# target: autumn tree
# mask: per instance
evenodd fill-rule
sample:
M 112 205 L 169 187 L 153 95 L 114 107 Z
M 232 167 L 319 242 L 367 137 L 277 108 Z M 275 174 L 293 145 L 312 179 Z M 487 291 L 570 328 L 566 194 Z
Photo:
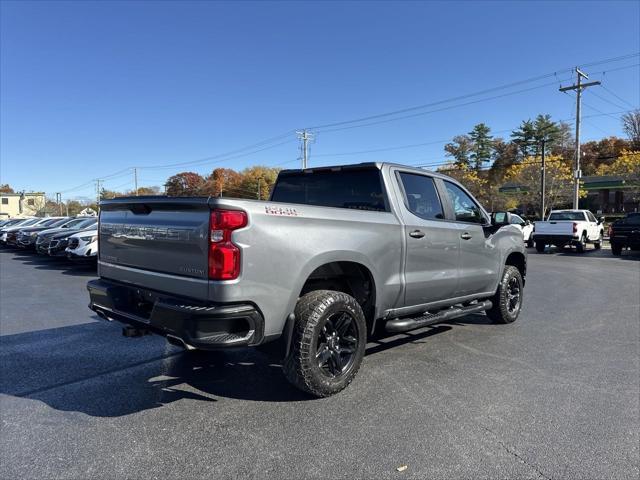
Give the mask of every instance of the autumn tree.
M 111 199 L 123 196 L 125 195 L 123 193 L 112 190 L 108 190 L 104 188 L 103 187 L 100 191 L 100 199 L 103 200 Z
M 153 196 L 161 194 L 161 188 L 158 186 L 153 186 L 149 187 L 138 187 L 137 192 L 137 196 Z M 136 196 L 136 190 L 133 190 L 126 192 L 126 196 Z
M 246 198 L 256 198 L 265 199 L 269 198 L 270 193 L 272 189 L 280 169 L 263 166 L 254 166 L 243 170 L 240 174 L 241 178 L 240 184 L 237 188 L 239 194 Z
M 453 157 L 455 165 L 459 167 L 470 167 L 470 156 L 472 152 L 472 141 L 468 135 L 459 135 L 454 137 L 452 142 L 445 145 L 444 149 L 447 155 L 448 156 Z
M 8 184 L 1 184 L 0 187 L 0 193 L 15 193 L 13 188 Z
M 502 181 L 507 170 L 510 166 L 517 162 L 518 148 L 516 144 L 512 142 L 507 142 L 500 138 L 494 139 L 494 160 L 489 171 L 489 176 L 488 178 L 491 184 L 496 184 Z
M 607 165 L 612 164 L 621 153 L 626 150 L 631 150 L 631 142 L 618 137 L 612 136 L 596 141 L 590 141 L 581 144 L 581 168 L 584 175 L 596 175 L 601 165 Z M 573 158 L 571 155 L 564 158 Z
M 238 189 L 242 179 L 242 175 L 232 169 L 226 168 L 215 168 L 212 172 L 205 180 L 205 182 L 201 190 L 201 195 L 213 196 L 217 197 L 224 196 L 226 190 L 227 191 L 231 192 Z
M 166 188 L 166 192 L 168 196 L 192 196 L 199 195 L 202 188 L 205 182 L 204 178 L 199 174 L 192 172 L 182 172 L 170 177 L 165 184 Z
M 519 203 L 537 211 L 539 207 L 541 198 L 540 186 L 541 182 L 541 157 L 526 157 L 523 161 L 510 166 L 505 176 L 505 180 L 520 186 L 522 190 L 512 195 L 518 199 Z M 573 193 L 572 163 L 570 159 L 566 160 L 561 157 L 550 155 L 546 161 L 546 174 L 545 207 L 549 210 L 570 203 Z M 581 191 L 580 195 L 584 196 L 585 192 Z M 543 212 L 545 217 L 547 212 Z

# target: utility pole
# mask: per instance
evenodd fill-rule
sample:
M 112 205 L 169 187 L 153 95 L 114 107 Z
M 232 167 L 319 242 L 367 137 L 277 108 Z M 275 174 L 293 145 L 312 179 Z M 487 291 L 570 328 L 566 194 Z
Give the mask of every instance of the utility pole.
M 261 200 L 261 178 L 258 178 L 257 196 L 257 199 L 260 200 Z
M 546 139 L 543 137 L 541 147 L 541 189 L 540 212 L 540 217 L 541 221 L 545 221 L 545 204 L 546 182 L 545 154 L 545 147 Z
M 313 140 L 314 136 L 313 134 L 309 132 L 305 129 L 301 131 L 297 131 L 298 138 L 303 141 L 301 146 L 302 152 L 302 169 L 306 169 L 308 164 L 308 144 L 310 140 Z
M 56 194 L 56 202 L 58 206 L 59 213 L 62 217 L 62 209 L 61 198 L 61 194 L 62 193 L 58 192 Z
M 558 91 L 565 92 L 571 90 L 576 90 L 576 153 L 575 160 L 574 181 L 573 204 L 573 209 L 578 209 L 579 197 L 579 184 L 581 175 L 580 164 L 580 137 L 581 105 L 581 94 L 583 89 L 591 86 L 600 85 L 601 81 L 597 81 L 582 83 L 583 78 L 588 80 L 589 76 L 577 67 L 575 69 L 577 76 L 577 83 L 568 87 L 561 87 Z
M 137 173 L 137 169 L 135 166 L 133 169 L 134 176 L 134 180 L 135 196 L 138 196 L 138 184 Z
M 100 179 L 96 179 L 96 199 L 98 209 L 101 197 L 101 184 L 102 180 Z

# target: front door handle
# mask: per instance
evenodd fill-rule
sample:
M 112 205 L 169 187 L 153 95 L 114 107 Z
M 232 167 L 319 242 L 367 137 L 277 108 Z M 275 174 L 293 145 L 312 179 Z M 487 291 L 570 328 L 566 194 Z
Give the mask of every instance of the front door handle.
M 425 233 L 419 230 L 414 230 L 409 233 L 409 237 L 410 236 L 413 238 L 423 238 L 425 235 Z
M 467 232 L 463 232 L 460 237 L 464 240 L 468 240 L 472 238 L 472 236 Z

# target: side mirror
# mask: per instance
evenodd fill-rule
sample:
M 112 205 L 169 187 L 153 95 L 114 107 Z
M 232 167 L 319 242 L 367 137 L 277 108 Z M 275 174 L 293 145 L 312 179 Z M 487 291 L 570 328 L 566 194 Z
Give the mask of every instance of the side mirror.
M 511 222 L 511 214 L 508 212 L 493 212 L 491 215 L 491 224 L 494 226 L 500 226 L 509 225 Z
M 603 224 L 605 221 L 605 217 L 603 216 L 599 217 L 598 218 L 598 222 L 599 224 Z
M 525 220 L 525 225 L 527 226 L 531 225 L 531 221 L 529 220 Z

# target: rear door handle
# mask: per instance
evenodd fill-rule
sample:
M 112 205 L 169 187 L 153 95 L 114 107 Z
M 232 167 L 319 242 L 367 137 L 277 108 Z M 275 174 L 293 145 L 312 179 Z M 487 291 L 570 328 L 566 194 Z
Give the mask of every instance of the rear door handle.
M 461 239 L 468 240 L 472 238 L 472 236 L 467 232 L 465 232 L 460 235 Z
M 413 238 L 423 238 L 425 235 L 425 233 L 419 230 L 415 230 L 409 233 L 409 235 Z

